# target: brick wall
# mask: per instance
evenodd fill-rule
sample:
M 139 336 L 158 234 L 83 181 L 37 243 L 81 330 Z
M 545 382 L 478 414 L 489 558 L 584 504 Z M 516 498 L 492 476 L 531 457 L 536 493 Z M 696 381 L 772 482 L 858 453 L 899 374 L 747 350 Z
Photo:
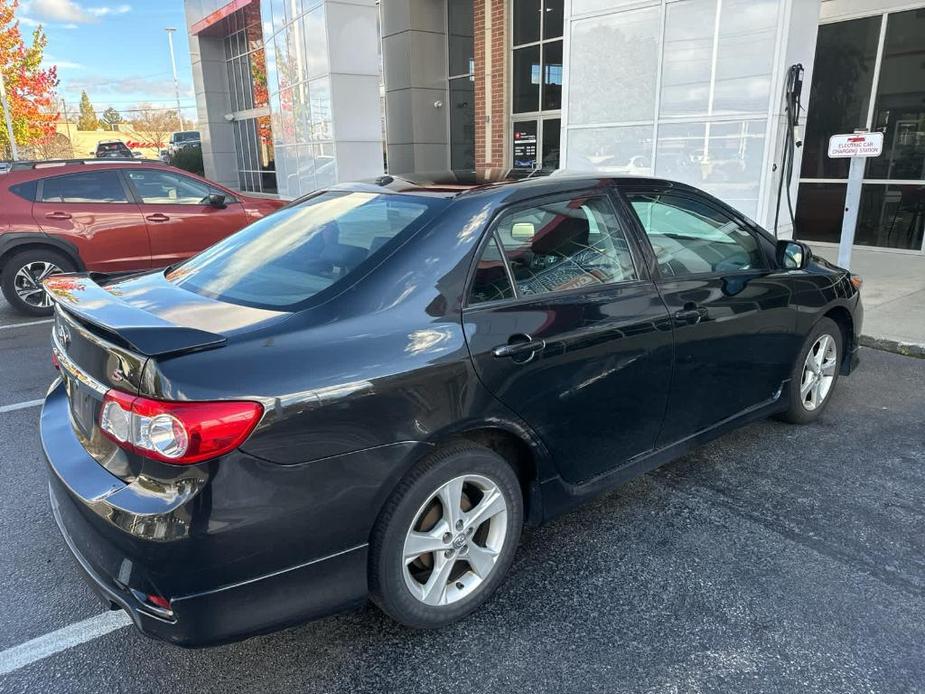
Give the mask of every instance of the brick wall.
M 507 90 L 505 86 L 505 35 L 506 29 L 505 0 L 473 0 L 474 22 L 475 86 L 475 152 L 476 168 L 481 171 L 494 168 L 500 169 L 505 167 L 505 141 L 507 108 L 506 104 Z M 490 33 L 486 34 L 486 3 L 491 11 L 491 24 Z M 490 83 L 491 101 L 489 112 L 487 96 Z M 486 145 L 486 138 L 490 138 L 490 157 Z M 491 66 L 489 74 L 487 59 L 490 50 Z

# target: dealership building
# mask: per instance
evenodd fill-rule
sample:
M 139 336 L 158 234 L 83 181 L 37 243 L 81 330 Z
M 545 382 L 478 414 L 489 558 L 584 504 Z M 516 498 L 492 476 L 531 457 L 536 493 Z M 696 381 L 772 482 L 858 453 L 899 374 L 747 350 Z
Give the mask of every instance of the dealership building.
M 796 237 L 816 242 L 837 242 L 841 230 L 849 161 L 827 157 L 828 136 L 863 129 L 884 132 L 883 154 L 866 160 L 855 240 L 856 245 L 922 254 L 925 225 L 925 1 L 877 0 L 339 0 L 185 0 L 206 175 L 236 188 L 295 197 L 339 181 L 416 171 L 477 170 L 493 174 L 542 168 L 658 176 L 687 182 L 707 190 L 771 229 L 777 223 L 781 235 L 792 234 L 791 207 L 796 218 Z

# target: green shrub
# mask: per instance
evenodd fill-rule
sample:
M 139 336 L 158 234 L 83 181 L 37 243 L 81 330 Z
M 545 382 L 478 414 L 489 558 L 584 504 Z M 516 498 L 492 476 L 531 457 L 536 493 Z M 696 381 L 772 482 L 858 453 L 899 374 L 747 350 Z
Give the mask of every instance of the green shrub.
M 178 151 L 170 157 L 170 164 L 176 167 L 201 176 L 204 175 L 202 152 L 200 147 L 186 147 Z

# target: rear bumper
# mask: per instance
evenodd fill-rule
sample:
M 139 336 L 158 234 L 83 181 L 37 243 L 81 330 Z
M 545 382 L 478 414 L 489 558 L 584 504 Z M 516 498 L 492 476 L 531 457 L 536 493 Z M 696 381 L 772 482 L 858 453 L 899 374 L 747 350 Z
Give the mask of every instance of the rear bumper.
M 41 415 L 41 439 L 49 467 L 51 507 L 63 537 L 92 587 L 111 606 L 126 610 L 137 627 L 147 635 L 182 646 L 197 647 L 238 640 L 362 605 L 367 599 L 367 539 L 378 508 L 360 493 L 352 504 L 332 492 L 331 485 L 351 490 L 351 484 L 334 477 L 336 471 L 354 469 L 355 474 L 381 462 L 374 453 L 346 460 L 340 458 L 302 466 L 280 466 L 239 454 L 202 465 L 196 472 L 202 483 L 192 494 L 163 494 L 147 480 L 127 484 L 107 471 L 83 449 L 71 428 L 66 398 L 59 384 L 51 389 Z M 170 611 L 160 610 L 145 600 L 149 594 L 170 600 Z
M 65 507 L 75 501 L 53 480 L 49 486 L 51 506 L 55 520 L 68 547 L 82 570 L 83 576 L 101 599 L 113 609 L 124 609 L 137 628 L 148 636 L 186 647 L 212 646 L 264 633 L 361 605 L 365 602 L 367 550 L 365 545 L 279 572 L 196 594 L 176 597 L 171 600 L 173 618 L 165 618 L 148 609 L 119 578 L 102 574 L 81 551 L 70 531 L 74 510 L 69 513 Z

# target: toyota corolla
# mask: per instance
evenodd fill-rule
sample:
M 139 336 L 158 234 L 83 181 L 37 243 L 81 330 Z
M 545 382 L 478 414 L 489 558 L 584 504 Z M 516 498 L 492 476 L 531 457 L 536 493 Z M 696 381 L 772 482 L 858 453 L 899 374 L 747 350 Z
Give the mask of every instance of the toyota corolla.
M 690 186 L 653 179 L 565 176 L 472 187 L 385 177 L 372 183 L 346 184 L 304 198 L 168 270 L 115 279 L 91 273 L 54 276 L 44 283 L 56 307 L 52 346 L 60 377 L 49 390 L 41 417 L 41 437 L 50 469 L 51 508 L 68 546 L 106 604 L 125 610 L 144 633 L 179 645 L 198 646 L 234 640 L 361 605 L 370 598 L 391 617 L 411 627 L 440 627 L 467 615 L 492 595 L 512 564 L 523 524 L 539 524 L 732 428 L 772 414 L 795 424 L 813 421 L 831 404 L 837 380 L 855 366 L 862 315 L 858 278 L 813 256 L 803 243 L 776 240 L 738 212 Z

